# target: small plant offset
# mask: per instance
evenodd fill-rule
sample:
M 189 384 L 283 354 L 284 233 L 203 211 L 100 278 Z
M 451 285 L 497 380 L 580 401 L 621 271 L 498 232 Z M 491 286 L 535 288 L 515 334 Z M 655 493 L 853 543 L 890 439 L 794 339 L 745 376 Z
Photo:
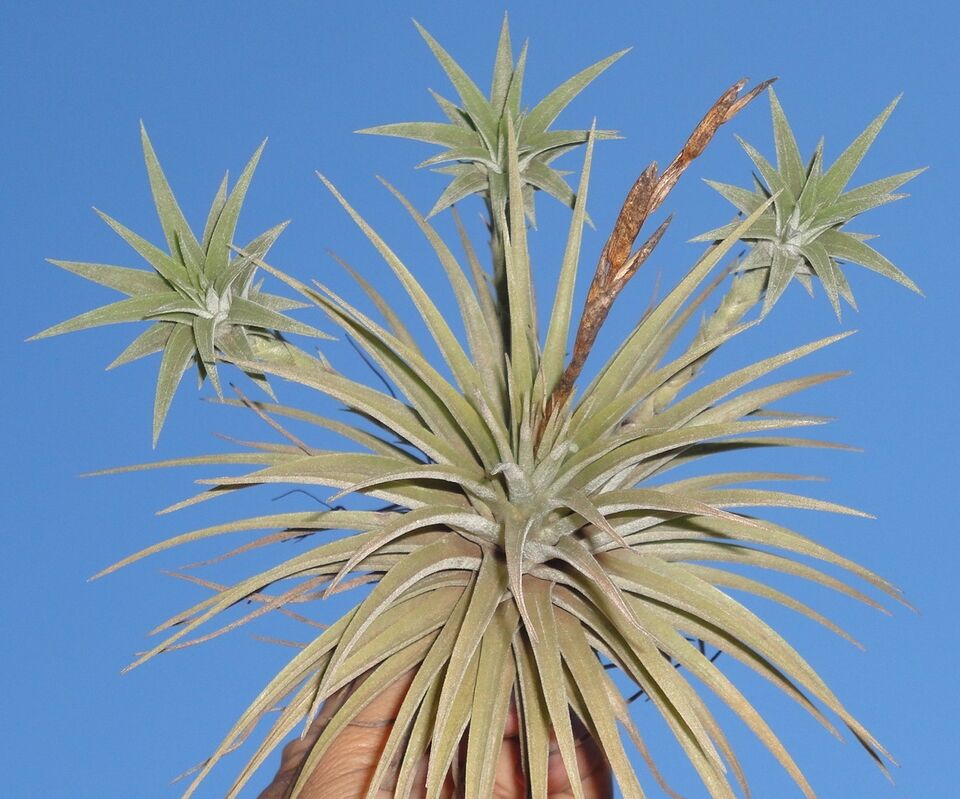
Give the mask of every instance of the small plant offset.
M 271 401 L 223 400 L 248 407 L 270 425 L 276 438 L 228 453 L 166 461 L 156 465 L 248 464 L 250 473 L 203 480 L 211 488 L 183 506 L 258 484 L 325 487 L 381 500 L 379 510 L 316 509 L 264 515 L 185 533 L 128 557 L 103 575 L 153 553 L 214 536 L 262 531 L 227 556 L 265 546 L 282 554 L 271 567 L 229 586 L 207 583 L 213 594 L 157 628 L 164 639 L 132 664 L 227 631 L 274 610 L 287 613 L 359 585 L 371 589 L 349 613 L 306 643 L 238 719 L 214 753 L 191 776 L 190 797 L 215 765 L 256 731 L 263 737 L 228 794 L 235 797 L 277 746 L 313 722 L 324 702 L 363 674 L 368 677 L 329 713 L 289 794 L 297 797 L 331 742 L 374 697 L 411 671 L 414 675 L 365 796 L 395 783 L 395 797 L 424 796 L 419 765 L 427 757 L 426 798 L 438 797 L 452 768 L 465 799 L 489 798 L 507 714 L 516 703 L 528 796 L 545 798 L 552 735 L 576 797 L 580 795 L 574 723 L 598 743 L 625 798 L 669 789 L 644 746 L 643 729 L 663 722 L 677 740 L 713 798 L 747 794 L 745 771 L 699 691 L 708 688 L 752 730 L 809 798 L 814 791 L 769 724 L 724 673 L 724 663 L 737 660 L 777 686 L 831 731 L 844 725 L 881 767 L 891 758 L 786 639 L 733 596 L 756 595 L 780 603 L 850 638 L 831 621 L 762 579 L 769 571 L 798 576 L 875 605 L 861 590 L 810 564 L 818 560 L 903 602 L 900 591 L 869 570 L 754 511 L 769 507 L 857 513 L 843 506 L 759 485 L 803 478 L 793 474 L 708 471 L 717 454 L 786 447 L 830 447 L 801 433 L 824 419 L 776 409 L 781 401 L 840 373 L 768 380 L 778 370 L 845 337 L 840 333 L 708 379 L 705 365 L 720 347 L 759 324 L 776 323 L 776 303 L 794 279 L 812 294 L 818 282 L 839 318 L 842 300 L 855 304 L 846 273 L 855 263 L 917 291 L 912 281 L 850 228 L 860 214 L 895 199 L 914 171 L 848 189 L 853 174 L 896 103 L 891 104 L 828 167 L 822 144 L 805 160 L 769 81 L 748 90 L 741 80 L 720 96 L 664 171 L 648 165 L 630 190 L 599 254 L 582 311 L 574 311 L 593 147 L 612 131 L 552 129 L 559 112 L 622 53 L 586 68 L 532 106 L 521 100 L 526 48 L 515 59 L 505 22 L 486 95 L 426 31 L 420 30 L 456 91 L 454 101 L 434 95 L 447 121 L 390 124 L 362 131 L 438 144 L 443 150 L 426 162 L 452 178 L 426 218 L 388 185 L 432 247 L 453 289 L 465 342 L 417 280 L 434 264 L 406 265 L 325 177 L 320 178 L 374 246 L 417 309 L 445 363 L 431 363 L 392 305 L 382 275 L 354 278 L 383 318 L 373 319 L 320 283 L 304 284 L 271 266 L 266 258 L 282 224 L 247 243 L 233 240 L 237 220 L 259 156 L 259 149 L 230 191 L 224 179 L 200 236 L 190 230 L 144 131 L 142 149 L 167 249 L 155 246 L 104 214 L 105 221 L 150 265 L 147 269 L 61 261 L 55 264 L 127 296 L 39 333 L 41 337 L 119 322 L 149 323 L 112 365 L 161 352 L 153 419 L 155 442 L 181 378 L 191 366 L 221 394 L 221 364 L 233 364 L 269 394 Z M 709 183 L 736 207 L 737 218 L 699 237 L 707 249 L 637 322 L 603 365 L 588 360 L 609 310 L 668 230 L 670 219 L 641 236 L 648 221 L 719 129 L 766 89 L 772 107 L 774 163 L 744 142 L 756 172 L 749 188 Z M 539 322 L 528 239 L 538 191 L 573 209 L 557 284 L 536 286 L 550 313 Z M 308 306 L 316 307 L 384 378 L 359 383 L 286 335 L 330 336 L 287 315 Z M 461 259 L 428 221 L 474 195 L 484 201 L 489 225 L 489 252 L 480 255 L 459 220 Z M 279 405 L 267 378 L 295 381 L 349 408 L 352 422 L 331 420 L 310 409 Z M 355 445 L 343 451 L 320 449 L 284 428 L 283 418 L 335 432 Z M 583 146 L 583 165 L 575 190 L 554 167 L 555 159 Z M 636 713 L 613 679 L 617 670 L 651 701 Z M 648 762 L 654 783 L 634 773 L 621 732 Z M 266 292 L 257 274 L 285 283 L 297 301 Z M 222 614 L 249 599 L 256 609 L 228 622 Z M 701 464 L 698 476 L 676 479 L 671 470 Z M 294 556 L 277 543 L 304 538 Z

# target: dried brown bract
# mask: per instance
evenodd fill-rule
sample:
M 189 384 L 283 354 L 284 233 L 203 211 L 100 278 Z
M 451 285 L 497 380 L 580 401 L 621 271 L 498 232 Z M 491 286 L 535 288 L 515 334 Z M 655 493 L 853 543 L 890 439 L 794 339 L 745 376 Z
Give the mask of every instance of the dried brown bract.
M 638 250 L 633 251 L 634 244 L 648 218 L 660 207 L 685 170 L 706 148 L 720 127 L 732 118 L 777 79 L 772 78 L 762 82 L 741 97 L 741 93 L 748 79 L 742 79 L 730 87 L 712 106 L 698 124 L 678 154 L 659 177 L 657 163 L 653 161 L 640 175 L 629 192 L 599 258 L 578 328 L 571 359 L 548 401 L 544 416 L 544 424 L 556 408 L 566 402 L 616 298 L 653 251 L 666 231 L 672 217 L 663 222 Z

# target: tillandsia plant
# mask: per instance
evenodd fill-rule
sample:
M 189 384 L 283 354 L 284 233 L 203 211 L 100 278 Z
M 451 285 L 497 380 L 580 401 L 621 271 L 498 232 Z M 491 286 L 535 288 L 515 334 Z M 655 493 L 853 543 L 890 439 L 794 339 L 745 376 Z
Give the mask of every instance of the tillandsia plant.
M 311 737 L 288 795 L 299 796 L 334 740 L 377 695 L 404 679 L 411 679 L 364 795 L 371 799 L 387 784 L 397 797 L 443 795 L 451 773 L 466 799 L 490 798 L 507 713 L 516 707 L 526 790 L 533 799 L 545 798 L 552 736 L 575 797 L 584 796 L 576 756 L 575 725 L 594 740 L 626 798 L 647 796 L 629 759 L 625 732 L 664 791 L 673 794 L 647 752 L 641 730 L 660 718 L 715 799 L 748 793 L 745 771 L 700 690 L 711 690 L 758 737 L 809 798 L 814 790 L 768 723 L 723 671 L 734 660 L 770 681 L 831 731 L 844 725 L 882 769 L 890 756 L 784 637 L 736 597 L 747 593 L 780 603 L 853 640 L 831 621 L 763 578 L 770 572 L 792 574 L 876 606 L 855 580 L 904 603 L 900 590 L 866 568 L 757 513 L 756 508 L 791 508 L 857 514 L 837 504 L 760 485 L 805 478 L 782 473 L 709 471 L 715 456 L 728 452 L 834 446 L 799 434 L 824 419 L 775 408 L 779 402 L 841 374 L 771 379 L 777 371 L 845 337 L 842 333 L 769 356 L 707 381 L 702 367 L 722 345 L 775 318 L 774 305 L 794 278 L 811 290 L 817 280 L 839 315 L 839 297 L 854 303 L 845 271 L 854 262 L 916 290 L 907 277 L 847 226 L 861 213 L 894 199 L 913 171 L 848 190 L 847 183 L 892 109 L 891 105 L 825 170 L 822 144 L 805 163 L 769 80 L 748 91 L 741 80 L 720 96 L 664 171 L 651 163 L 634 182 L 599 254 L 579 318 L 573 309 L 594 146 L 612 132 L 549 129 L 566 105 L 621 54 L 586 68 L 526 111 L 521 96 L 526 47 L 515 63 L 506 22 L 500 36 L 489 96 L 421 29 L 458 96 L 454 101 L 435 96 L 448 121 L 384 125 L 364 132 L 432 141 L 445 149 L 427 161 L 453 176 L 431 215 L 478 194 L 488 211 L 489 252 L 482 258 L 461 224 L 462 262 L 422 213 L 387 184 L 431 246 L 452 288 L 465 342 L 419 282 L 410 269 L 325 177 L 322 181 L 374 246 L 416 307 L 444 362 L 433 364 L 379 287 L 350 270 L 383 319 L 374 319 L 320 283 L 304 284 L 266 261 L 280 226 L 245 244 L 232 238 L 257 155 L 229 194 L 222 184 L 201 237 L 190 232 L 144 131 L 143 149 L 167 251 L 103 217 L 149 264 L 148 270 L 64 261 L 52 262 L 129 297 L 45 330 L 40 337 L 129 320 L 150 324 L 113 363 L 162 352 L 153 427 L 159 435 L 175 387 L 191 364 L 219 390 L 219 364 L 233 364 L 267 389 L 266 377 L 293 381 L 347 406 L 354 422 L 333 421 L 313 410 L 245 397 L 222 401 L 251 408 L 279 437 L 230 452 L 130 467 L 248 464 L 246 475 L 203 479 L 210 488 L 177 508 L 264 483 L 335 489 L 328 508 L 269 514 L 188 532 L 127 557 L 102 575 L 163 550 L 217 536 L 262 532 L 223 557 L 297 539 L 303 550 L 229 586 L 200 580 L 213 594 L 158 627 L 162 640 L 132 664 L 211 638 L 275 610 L 306 621 L 321 598 L 363 585 L 368 591 L 353 609 L 307 641 L 241 715 L 211 756 L 196 769 L 184 796 L 192 796 L 212 768 L 260 727 L 266 729 L 227 795 L 236 796 L 280 743 L 314 723 L 326 699 L 340 696 Z M 687 273 L 643 315 L 588 381 L 582 373 L 613 303 L 668 231 L 669 219 L 639 236 L 685 171 L 723 126 L 766 89 L 771 103 L 776 166 L 744 144 L 759 173 L 750 189 L 711 183 L 740 212 L 737 219 L 700 237 L 708 245 Z M 538 324 L 528 231 L 537 193 L 549 194 L 572 208 L 565 248 L 545 325 Z M 362 352 L 384 383 L 355 381 L 288 338 L 288 334 L 326 335 L 285 313 L 311 304 Z M 286 429 L 283 418 L 339 434 L 361 451 L 324 450 Z M 582 145 L 584 156 L 575 191 L 553 166 L 554 159 Z M 373 498 L 383 506 L 355 511 L 332 504 L 351 493 Z M 650 700 L 651 710 L 633 714 L 621 678 Z M 285 283 L 297 301 L 263 291 L 257 273 Z M 223 614 L 252 599 L 256 609 L 227 623 Z M 703 468 L 691 478 L 670 474 L 679 467 Z M 824 572 L 815 562 L 839 569 L 847 580 Z

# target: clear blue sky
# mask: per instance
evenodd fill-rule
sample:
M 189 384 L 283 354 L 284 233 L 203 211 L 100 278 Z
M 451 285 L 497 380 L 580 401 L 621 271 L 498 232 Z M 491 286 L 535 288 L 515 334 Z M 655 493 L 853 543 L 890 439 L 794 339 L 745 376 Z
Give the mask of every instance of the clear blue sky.
M 26 336 L 113 296 L 44 263 L 46 257 L 135 264 L 135 257 L 89 210 L 93 204 L 158 241 L 136 126 L 142 117 L 187 215 L 200 224 L 223 170 L 237 171 L 264 136 L 271 137 L 241 220 L 241 236 L 293 218 L 272 260 L 301 279 L 335 274 L 324 249 L 333 247 L 371 274 L 382 267 L 312 175 L 323 169 L 414 263 L 424 253 L 415 231 L 373 177 L 383 173 L 425 209 L 443 186 L 441 177 L 410 168 L 433 151 L 426 145 L 356 136 L 350 131 L 382 122 L 438 118 L 426 87 L 447 91 L 444 77 L 409 21 L 415 15 L 485 85 L 503 9 L 495 4 L 371 3 L 7 3 L 0 35 L 5 264 L 2 351 L 8 386 L 4 428 L 0 717 L 7 719 L 0 763 L 4 796 L 149 799 L 179 795 L 168 780 L 201 759 L 289 652 L 238 634 L 119 675 L 152 626 L 201 596 L 201 589 L 165 578 L 160 571 L 205 555 L 200 549 L 157 558 L 91 585 L 85 578 L 117 558 L 176 532 L 278 506 L 293 510 L 309 500 L 266 493 L 160 518 L 152 512 L 190 493 L 195 475 L 176 471 L 80 481 L 81 471 L 151 459 L 149 427 L 155 360 L 105 373 L 102 368 L 130 341 L 129 331 L 107 329 L 26 345 Z M 587 238 L 586 253 L 595 254 L 627 188 L 648 160 L 668 161 L 702 112 L 734 79 L 779 75 L 778 92 L 806 153 L 825 134 L 829 160 L 901 90 L 906 96 L 862 167 L 860 182 L 919 166 L 931 168 L 911 185 L 912 198 L 872 213 L 860 227 L 883 235 L 878 246 L 924 288 L 925 300 L 861 270 L 852 281 L 862 310 L 842 322 L 860 333 L 816 358 L 821 369 L 853 368 L 853 377 L 795 400 L 792 407 L 839 417 L 829 436 L 864 447 L 865 453 L 803 456 L 798 467 L 830 477 L 817 495 L 867 509 L 878 521 L 802 518 L 802 529 L 901 584 L 923 615 L 895 609 L 889 618 L 819 591 L 800 592 L 854 632 L 868 647 L 864 655 L 801 619 L 763 607 L 902 763 L 891 788 L 852 742 L 842 746 L 765 686 L 747 683 L 825 799 L 947 797 L 956 793 L 956 522 L 956 401 L 958 114 L 957 13 L 949 3 L 791 3 L 509 3 L 515 40 L 531 39 L 528 100 L 611 51 L 636 48 L 567 109 L 564 126 L 589 126 L 592 117 L 627 136 L 597 150 L 590 212 L 600 231 Z M 751 167 L 732 137 L 739 132 L 768 154 L 772 150 L 766 101 L 759 101 L 721 134 L 667 202 L 678 218 L 667 242 L 609 323 L 615 335 L 645 303 L 657 268 L 670 280 L 696 256 L 688 236 L 726 221 L 730 210 L 698 178 L 746 183 Z M 188 386 L 176 399 L 158 454 L 166 457 L 224 447 L 209 433 L 261 431 L 242 413 L 211 407 Z M 839 329 L 822 297 L 813 303 L 795 287 L 752 343 L 759 355 Z M 799 795 L 762 748 L 738 731 L 736 737 L 758 798 Z M 542 198 L 536 246 L 545 263 L 555 259 L 565 213 Z M 665 738 L 652 734 L 676 783 L 692 797 L 703 795 Z M 206 786 L 203 796 L 222 796 L 232 765 L 228 763 Z M 345 361 L 349 353 L 331 346 L 327 354 Z M 287 631 L 268 621 L 258 632 Z M 422 259 L 426 283 L 434 262 Z

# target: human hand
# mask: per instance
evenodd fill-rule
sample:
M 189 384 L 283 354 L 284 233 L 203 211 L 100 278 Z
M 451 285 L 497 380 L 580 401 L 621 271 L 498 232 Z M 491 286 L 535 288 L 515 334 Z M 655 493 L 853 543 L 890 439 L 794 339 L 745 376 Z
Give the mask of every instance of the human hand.
M 415 673 L 410 672 L 388 688 L 369 704 L 333 742 L 309 778 L 301 795 L 302 799 L 362 799 L 392 729 L 392 724 Z M 286 799 L 288 792 L 296 780 L 303 762 L 327 721 L 349 694 L 352 686 L 330 699 L 304 738 L 293 741 L 284 748 L 280 768 L 271 785 L 261 794 L 259 799 Z M 525 799 L 527 792 L 520 755 L 519 725 L 516 710 L 512 707 L 506 722 L 503 745 L 495 767 L 495 779 L 492 799 Z M 584 799 L 610 799 L 612 793 L 610 769 L 598 748 L 580 727 L 577 751 L 578 767 L 583 780 Z M 572 799 L 573 793 L 559 752 L 552 746 L 548 767 L 549 799 Z M 427 764 L 424 758 L 411 799 L 424 799 Z M 447 776 L 440 799 L 452 799 L 458 791 L 451 774 Z M 382 799 L 394 796 L 389 776 L 377 796 Z

